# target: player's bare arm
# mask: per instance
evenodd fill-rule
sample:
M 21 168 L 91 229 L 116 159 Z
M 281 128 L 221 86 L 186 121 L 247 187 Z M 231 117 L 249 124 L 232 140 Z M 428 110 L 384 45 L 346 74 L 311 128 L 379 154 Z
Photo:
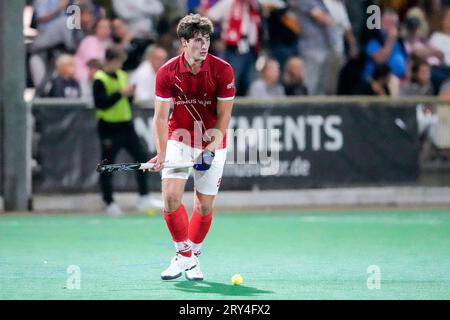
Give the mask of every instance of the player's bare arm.
M 219 100 L 217 104 L 217 114 L 218 116 L 216 124 L 210 135 L 211 139 L 211 143 L 208 144 L 206 148 L 213 152 L 220 146 L 228 128 L 230 122 L 233 104 L 233 100 Z
M 155 102 L 155 108 L 153 122 L 153 128 L 155 140 L 157 155 L 148 162 L 152 163 L 156 163 L 152 170 L 157 172 L 161 171 L 163 167 L 163 163 L 165 159 L 166 152 L 166 148 L 168 137 L 168 119 L 170 107 L 170 103 L 169 102 L 156 99 Z
M 194 160 L 194 169 L 202 171 L 209 169 L 215 156 L 215 151 L 220 147 L 223 142 L 224 137 L 230 121 L 233 103 L 233 100 L 217 100 L 217 120 L 214 128 L 210 129 L 205 133 L 206 139 L 208 139 L 209 144 L 205 148 L 203 152 Z

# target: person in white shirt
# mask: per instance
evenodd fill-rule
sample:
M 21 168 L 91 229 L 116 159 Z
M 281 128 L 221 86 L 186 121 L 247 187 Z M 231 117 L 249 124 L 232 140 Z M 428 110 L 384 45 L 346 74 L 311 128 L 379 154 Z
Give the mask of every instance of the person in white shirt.
M 441 22 L 441 31 L 434 32 L 431 36 L 429 43 L 434 47 L 438 49 L 445 55 L 444 62 L 446 66 L 450 66 L 450 9 L 446 9 Z
M 164 7 L 160 0 L 112 0 L 112 3 L 114 11 L 119 17 L 125 21 L 130 32 L 138 39 L 147 39 L 156 40 L 157 37 L 156 24 L 157 17 L 164 12 Z
M 346 59 L 345 54 L 345 44 L 344 39 L 346 39 L 349 46 L 349 53 L 350 57 L 355 58 L 358 54 L 359 51 L 357 41 L 354 35 L 345 4 L 340 0 L 322 0 L 334 22 L 334 25 L 328 27 L 327 30 L 331 43 L 331 55 L 329 59 L 329 77 L 326 86 L 326 94 L 336 94 L 338 74 L 344 64 Z
M 34 0 L 33 3 L 34 14 L 37 20 L 37 28 L 40 32 L 44 32 L 52 28 L 55 28 L 58 24 L 58 22 L 65 19 L 65 12 L 71 1 L 65 0 Z
M 432 34 L 429 41 L 429 45 L 439 52 L 440 51 L 443 57 L 442 65 L 432 65 L 432 78 L 434 93 L 438 93 L 441 86 L 446 79 L 450 77 L 450 8 L 444 9 L 444 10 L 441 22 L 441 31 L 437 31 Z
M 441 31 L 437 31 L 432 34 L 430 40 L 430 44 L 434 47 L 439 49 L 444 55 L 444 62 L 446 66 L 450 66 L 450 8 L 446 8 L 441 23 Z
M 93 94 L 93 89 L 92 91 L 95 74 L 98 70 L 101 70 L 103 66 L 101 61 L 97 59 L 91 59 L 86 64 L 88 72 L 85 77 L 84 77 L 80 83 L 81 91 L 81 98 L 85 101 L 86 101 L 89 107 L 93 107 L 94 105 Z
M 258 80 L 253 81 L 249 89 L 247 96 L 251 97 L 260 98 L 271 98 L 282 97 L 286 96 L 284 88 L 280 81 L 280 67 L 278 61 L 269 57 L 265 62 L 261 70 L 261 76 Z
M 159 69 L 167 60 L 168 55 L 166 50 L 161 47 L 154 45 L 152 45 L 147 48 L 145 55 L 145 59 L 139 66 L 132 74 L 130 78 L 130 83 L 136 85 L 136 89 L 134 97 L 134 101 L 139 104 L 139 103 L 148 102 L 154 99 L 155 93 L 155 80 L 156 74 Z
M 323 1 L 329 12 L 334 21 L 334 25 L 328 29 L 330 33 L 330 37 L 332 41 L 333 48 L 335 52 L 343 56 L 345 52 L 344 37 L 349 42 L 350 48 L 350 54 L 355 57 L 358 51 L 357 42 L 355 37 L 353 33 L 347 10 L 344 3 L 340 0 L 323 0 Z

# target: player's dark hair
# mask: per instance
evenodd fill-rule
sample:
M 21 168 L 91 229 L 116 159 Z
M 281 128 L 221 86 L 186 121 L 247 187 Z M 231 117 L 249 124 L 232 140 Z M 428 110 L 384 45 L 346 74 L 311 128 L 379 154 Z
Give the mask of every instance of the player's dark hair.
M 199 14 L 189 14 L 180 20 L 177 27 L 177 34 L 179 38 L 183 38 L 189 40 L 195 37 L 199 33 L 206 36 L 210 36 L 214 33 L 214 28 L 212 23 L 210 19 Z

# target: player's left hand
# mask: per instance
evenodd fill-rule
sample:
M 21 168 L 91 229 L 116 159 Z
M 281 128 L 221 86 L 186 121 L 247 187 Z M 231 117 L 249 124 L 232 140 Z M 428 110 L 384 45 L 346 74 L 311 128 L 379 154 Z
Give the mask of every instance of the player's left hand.
M 200 171 L 205 171 L 209 169 L 210 168 L 215 156 L 215 153 L 205 148 L 199 156 L 197 157 L 193 166 L 194 169 Z

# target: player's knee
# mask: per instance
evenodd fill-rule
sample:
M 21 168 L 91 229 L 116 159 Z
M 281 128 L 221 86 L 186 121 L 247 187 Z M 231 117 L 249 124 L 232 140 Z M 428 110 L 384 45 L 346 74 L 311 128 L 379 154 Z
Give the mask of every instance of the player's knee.
M 169 211 L 170 212 L 172 212 L 178 209 L 178 208 L 181 204 L 181 197 L 177 196 L 179 195 L 169 193 L 164 195 L 165 209 Z
M 208 215 L 212 210 L 212 206 L 210 203 L 206 203 L 196 202 L 194 206 L 195 206 L 195 211 L 196 211 L 202 215 Z

